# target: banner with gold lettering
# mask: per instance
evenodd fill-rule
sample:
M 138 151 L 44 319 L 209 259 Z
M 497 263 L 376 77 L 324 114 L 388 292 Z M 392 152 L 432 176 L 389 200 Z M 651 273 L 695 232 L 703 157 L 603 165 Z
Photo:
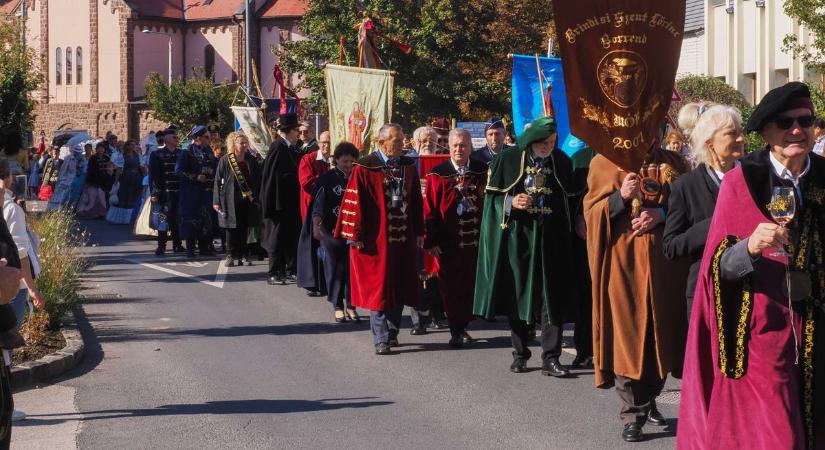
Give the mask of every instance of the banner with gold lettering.
M 673 90 L 683 36 L 685 9 L 685 1 L 639 0 L 553 0 L 554 17 L 564 69 L 571 132 L 620 167 L 636 173 L 653 144 L 667 112 Z

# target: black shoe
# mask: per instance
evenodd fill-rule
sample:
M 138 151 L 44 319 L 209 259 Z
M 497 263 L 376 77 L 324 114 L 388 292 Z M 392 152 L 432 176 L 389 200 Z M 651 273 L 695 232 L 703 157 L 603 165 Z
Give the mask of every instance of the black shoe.
M 546 362 L 541 369 L 541 373 L 546 376 L 550 376 L 562 378 L 569 376 L 570 374 L 569 370 L 568 370 L 561 365 L 557 358 L 553 358 Z
M 385 343 L 380 343 L 382 344 L 377 344 L 375 347 L 375 351 L 376 355 L 390 355 L 391 353 L 391 348 L 389 344 Z
M 498 320 L 494 317 L 487 317 L 483 318 L 483 320 L 489 323 L 496 323 L 497 321 Z
M 164 256 L 165 252 L 165 248 L 159 248 L 161 247 L 157 248 L 155 252 L 155 256 Z
M 410 330 L 410 334 L 413 335 L 423 335 L 427 334 L 426 328 L 423 326 L 419 325 L 414 327 Z
M 297 279 L 295 275 L 290 273 L 291 274 L 284 275 L 282 279 L 283 284 L 290 283 L 294 283 L 298 280 Z
M 667 426 L 667 421 L 663 416 L 658 410 L 655 403 L 653 403 L 648 413 L 647 418 L 647 422 L 657 426 Z
M 535 341 L 537 336 L 537 333 L 535 329 L 531 329 L 533 330 L 528 331 L 528 341 Z
M 186 250 L 183 246 L 179 245 L 177 245 L 173 247 L 173 252 L 176 253 L 182 253 L 186 251 Z
M 448 345 L 452 348 L 462 348 L 464 344 L 464 342 L 461 336 L 453 336 L 449 341 Z
M 461 339 L 464 344 L 467 344 L 473 342 L 473 338 L 466 332 L 463 332 L 461 336 Z
M 390 347 L 399 346 L 399 342 L 397 338 L 398 337 L 393 337 L 388 340 L 388 344 Z
M 269 276 L 267 282 L 270 285 L 275 285 L 279 283 L 279 281 L 277 277 L 275 276 Z
M 622 439 L 627 442 L 638 442 L 642 441 L 644 437 L 641 425 L 634 423 L 625 424 L 622 434 Z
M 433 318 L 431 322 L 430 328 L 438 330 L 438 329 L 442 329 L 446 328 L 438 319 L 434 318 Z
M 577 354 L 570 366 L 574 368 L 593 368 L 593 360 L 592 356 L 584 356 Z
M 526 366 L 526 360 L 522 359 L 519 358 L 514 360 L 510 367 L 510 371 L 514 373 L 524 373 L 527 371 Z

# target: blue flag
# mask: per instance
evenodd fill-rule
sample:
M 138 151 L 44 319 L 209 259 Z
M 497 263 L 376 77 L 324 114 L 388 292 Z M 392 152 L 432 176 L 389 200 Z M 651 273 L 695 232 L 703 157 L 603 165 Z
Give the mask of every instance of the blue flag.
M 542 98 L 542 92 L 546 92 L 547 84 L 551 85 L 551 97 L 558 130 L 558 146 L 566 153 L 571 156 L 586 147 L 585 143 L 574 136 L 570 133 L 567 102 L 561 59 L 557 58 L 539 57 L 539 63 L 545 83 L 544 87 L 540 85 L 538 71 L 535 56 L 519 55 L 514 55 L 512 73 L 512 103 L 514 126 L 516 135 L 520 136 L 526 125 L 535 119 L 545 115 Z

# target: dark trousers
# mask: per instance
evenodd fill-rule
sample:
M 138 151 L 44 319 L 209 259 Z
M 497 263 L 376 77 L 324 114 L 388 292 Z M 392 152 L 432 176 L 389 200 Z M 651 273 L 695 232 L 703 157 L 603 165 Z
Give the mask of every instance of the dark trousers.
M 299 235 L 300 224 L 287 220 L 275 220 L 265 219 L 265 229 L 267 245 L 267 250 L 269 258 L 269 276 L 292 274 L 296 273 L 296 263 L 298 239 Z
M 542 303 L 541 312 L 541 334 L 542 362 L 545 363 L 554 358 L 558 358 L 561 354 L 562 342 L 563 324 L 554 324 L 549 321 L 546 306 Z M 528 347 L 529 341 L 529 335 L 532 328 L 526 321 L 520 319 L 516 305 L 513 305 L 513 311 L 508 315 L 508 319 L 511 330 L 511 339 L 513 347 L 513 355 L 514 359 L 521 359 L 528 360 L 531 356 L 531 352 Z
M 239 260 L 246 255 L 247 251 L 248 222 L 249 214 L 249 203 L 245 201 L 236 201 L 235 208 L 236 227 L 232 229 L 226 229 L 227 254 L 233 258 Z
M 12 431 L 12 415 L 14 408 L 14 404 L 12 394 L 10 367 L 6 366 L 4 362 L 0 362 L 2 366 L 0 369 L 0 450 L 6 450 L 10 448 L 11 435 Z
M 653 332 L 649 324 L 645 340 L 645 359 L 643 363 L 641 380 L 636 380 L 617 375 L 615 379 L 615 389 L 623 404 L 620 414 L 623 424 L 636 423 L 641 426 L 646 422 L 648 413 L 655 404 L 655 400 L 661 392 L 665 383 L 665 379 L 661 379 L 656 361 L 656 353 Z
M 179 232 L 178 207 L 178 200 L 176 194 L 168 194 L 172 196 L 168 204 L 167 217 L 168 231 L 158 231 L 158 247 L 164 249 L 166 248 L 166 244 L 169 238 L 170 233 L 173 244 L 173 247 L 181 247 L 181 240 Z
M 578 295 L 577 302 L 577 319 L 575 324 L 574 339 L 574 344 L 578 355 L 585 357 L 591 357 L 593 354 L 592 331 L 592 285 L 587 256 L 586 242 L 575 235 L 573 239 L 574 263 L 577 270 L 577 291 Z
M 388 342 L 391 338 L 397 338 L 399 331 L 403 309 L 403 305 L 383 311 L 370 311 L 370 327 L 373 340 L 375 345 Z
M 437 277 L 433 277 L 421 285 L 421 306 L 417 307 L 410 307 L 410 317 L 413 327 L 426 327 L 432 319 L 440 319 L 443 315 L 443 307 L 441 295 L 439 289 L 439 281 Z

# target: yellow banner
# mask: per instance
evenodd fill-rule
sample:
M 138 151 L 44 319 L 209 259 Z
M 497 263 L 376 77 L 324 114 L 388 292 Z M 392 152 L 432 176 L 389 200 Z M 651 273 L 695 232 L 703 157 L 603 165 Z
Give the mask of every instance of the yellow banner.
M 352 142 L 361 152 L 368 153 L 375 149 L 379 130 L 382 125 L 391 121 L 393 98 L 393 77 L 390 71 L 374 69 L 366 69 L 334 65 L 326 65 L 325 75 L 329 116 L 329 125 L 332 147 L 343 141 Z

